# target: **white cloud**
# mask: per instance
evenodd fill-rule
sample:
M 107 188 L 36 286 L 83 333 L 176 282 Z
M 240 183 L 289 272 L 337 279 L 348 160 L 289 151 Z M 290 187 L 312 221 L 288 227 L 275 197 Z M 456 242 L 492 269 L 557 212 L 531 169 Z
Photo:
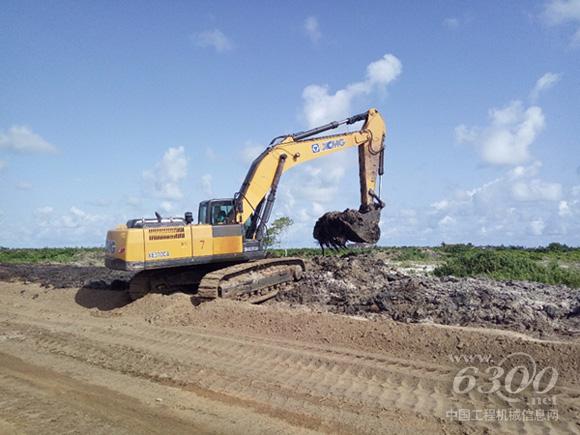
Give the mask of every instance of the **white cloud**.
M 402 65 L 399 59 L 391 54 L 386 54 L 380 59 L 368 65 L 365 80 L 349 84 L 345 88 L 337 90 L 333 95 L 329 91 L 329 87 L 315 84 L 307 86 L 303 91 L 303 114 L 310 128 L 327 122 L 342 119 L 352 114 L 351 106 L 354 99 L 369 94 L 374 91 L 383 89 L 400 75 L 402 71 Z
M 33 187 L 31 183 L 24 181 L 20 181 L 16 183 L 16 189 L 21 190 L 29 190 Z
M 50 214 L 54 212 L 54 208 L 50 206 L 44 206 L 37 209 L 36 210 L 37 213 L 41 214 L 46 215 Z
M 540 161 L 536 161 L 528 166 L 517 166 L 512 169 L 508 172 L 509 179 L 515 179 L 523 177 L 527 177 L 536 176 L 539 172 L 540 168 L 542 167 L 542 163 Z
M 359 200 L 359 194 L 358 189 L 350 183 L 346 183 L 343 179 L 354 180 L 358 179 L 355 170 L 357 159 L 357 154 L 355 149 L 349 149 L 315 162 L 310 162 L 284 174 L 284 179 L 280 186 L 275 212 L 291 217 L 296 222 L 292 232 L 288 234 L 288 242 L 297 246 L 304 246 L 304 242 L 312 241 L 312 229 L 317 218 L 327 211 L 343 209 L 347 207 L 356 208 Z
M 478 137 L 480 130 L 478 127 L 468 127 L 462 124 L 454 128 L 455 137 L 457 142 L 461 144 L 467 143 L 474 142 L 478 139 Z
M 163 201 L 160 206 L 162 210 L 169 213 L 170 212 L 174 209 L 174 205 L 172 202 L 168 201 Z
M 70 229 L 82 228 L 95 223 L 102 219 L 100 216 L 90 214 L 75 206 L 72 206 L 67 213 L 62 214 L 55 218 L 51 218 L 40 223 L 40 226 L 56 227 L 60 225 L 65 228 Z M 52 213 L 46 213 L 51 215 Z
M 515 200 L 522 201 L 558 201 L 562 196 L 562 184 L 545 182 L 539 179 L 535 179 L 528 182 L 524 181 L 518 181 L 512 185 L 512 193 Z
M 459 25 L 459 21 L 457 18 L 453 17 L 448 17 L 443 20 L 443 25 L 448 28 L 451 29 L 456 29 Z
M 87 213 L 80 209 L 75 206 L 72 206 L 70 210 L 71 214 L 75 216 L 75 217 L 84 218 L 87 216 Z
M 201 177 L 201 183 L 202 189 L 205 195 L 210 196 L 213 194 L 212 183 L 212 177 L 210 174 L 206 174 Z
M 287 199 L 284 203 L 284 213 L 291 215 L 296 207 L 313 210 L 316 213 L 323 205 L 326 209 L 333 202 L 340 188 L 340 182 L 346 172 L 346 168 L 349 164 L 348 157 L 352 157 L 351 161 L 355 161 L 355 157 L 348 151 L 330 156 L 316 164 L 310 163 L 305 166 L 300 167 L 285 175 L 286 178 L 280 189 L 283 197 Z M 313 219 L 319 216 L 302 213 L 302 217 L 308 216 Z M 303 186 L 308 186 L 307 190 Z
M 265 147 L 261 145 L 256 144 L 251 141 L 246 141 L 245 146 L 240 153 L 242 161 L 245 165 L 251 163 L 264 151 Z
M 558 213 L 560 217 L 570 216 L 572 213 L 569 205 L 567 201 L 560 201 L 558 208 Z
M 580 22 L 580 0 L 551 0 L 546 3 L 544 11 L 544 17 L 549 24 L 555 25 L 570 22 Z
M 128 196 L 126 199 L 126 203 L 129 205 L 134 207 L 139 205 L 141 204 L 141 200 L 139 197 L 133 196 Z
M 306 34 L 312 43 L 318 43 L 321 38 L 322 34 L 320 30 L 319 23 L 317 18 L 313 16 L 310 16 L 305 19 L 304 24 L 304 29 Z
M 580 0 L 549 0 L 545 5 L 543 16 L 544 20 L 547 24 L 552 26 L 568 24 L 576 25 L 580 24 Z M 580 27 L 578 27 L 571 38 L 570 42 L 570 46 L 574 48 L 580 47 Z
M 448 215 L 446 215 L 440 220 L 439 220 L 438 224 L 441 226 L 447 226 L 456 224 L 457 220 L 455 218 Z
M 351 101 L 354 95 L 348 88 L 340 90 L 333 95 L 329 94 L 328 86 L 310 85 L 304 89 L 302 96 L 304 101 L 304 113 L 309 127 L 314 127 L 323 124 L 332 120 L 336 120 L 344 118 L 349 114 L 350 110 Z
M 213 149 L 214 148 L 208 147 L 206 147 L 204 151 L 205 155 L 206 158 L 211 161 L 215 161 L 217 159 L 217 155 Z
M 504 169 L 502 174 L 496 178 L 476 186 L 454 191 L 429 205 L 416 205 L 412 208 L 402 203 L 397 204 L 397 197 L 387 198 L 388 206 L 382 211 L 381 224 L 382 237 L 380 243 L 388 245 L 405 244 L 434 245 L 443 241 L 447 243 L 508 244 L 532 246 L 545 245 L 554 241 L 577 246 L 580 242 L 580 185 L 565 187 L 542 176 L 542 164 L 537 161 L 530 164 Z M 308 221 L 305 228 L 311 231 L 312 223 Z M 306 208 L 307 215 L 311 209 Z
M 470 143 L 476 146 L 483 160 L 488 163 L 496 165 L 509 165 L 520 164 L 530 159 L 529 147 L 535 140 L 538 134 L 544 129 L 545 121 L 542 109 L 537 106 L 524 107 L 522 101 L 514 101 L 502 108 L 494 108 L 489 111 L 490 123 L 486 128 L 470 127 L 463 125 L 456 127 L 455 132 L 457 143 Z
M 530 99 L 533 101 L 537 100 L 539 96 L 542 92 L 551 88 L 560 81 L 561 75 L 559 74 L 548 72 L 538 79 L 535 85 L 530 94 Z
M 570 44 L 572 48 L 576 48 L 580 47 L 580 28 L 578 28 L 573 35 L 571 39 Z
M 181 190 L 180 184 L 185 178 L 187 174 L 187 159 L 185 155 L 185 151 L 183 147 L 169 148 L 165 153 L 161 161 L 156 164 L 153 170 L 143 171 L 143 177 L 146 182 L 150 184 L 154 196 L 167 200 L 178 200 L 182 198 L 183 194 Z
M 428 209 L 418 213 L 416 226 L 410 225 L 406 219 L 391 218 L 390 225 L 399 229 L 398 234 L 404 237 L 415 239 L 419 237 L 418 228 L 432 229 L 434 235 L 446 241 L 484 243 L 518 243 L 537 244 L 540 239 L 544 243 L 555 240 L 545 240 L 549 237 L 570 242 L 580 230 L 580 221 L 566 218 L 577 214 L 576 199 L 572 196 L 566 198 L 561 184 L 542 179 L 540 174 L 541 162 L 535 162 L 527 166 L 519 166 L 507 171 L 501 176 L 478 187 L 463 190 L 450 197 L 434 203 Z M 573 187 L 568 191 L 573 194 Z
M 366 88 L 371 87 L 367 92 L 371 91 L 373 86 L 385 86 L 396 79 L 402 73 L 402 64 L 398 58 L 391 54 L 386 54 L 380 59 L 370 63 L 367 67 L 367 81 L 363 83 L 362 87 Z
M 216 28 L 216 29 L 205 31 L 194 35 L 194 39 L 197 46 L 204 48 L 211 47 L 215 49 L 218 53 L 222 53 L 233 49 L 233 44 L 229 38 L 220 30 Z
M 103 239 L 107 230 L 120 222 L 120 216 L 108 216 L 92 214 L 76 206 L 71 206 L 68 210 L 58 211 L 51 206 L 43 206 L 35 210 L 35 223 L 33 231 L 27 233 L 24 229 L 20 231 L 19 239 L 11 242 L 17 246 L 64 246 L 99 246 L 103 244 Z
M 11 126 L 6 133 L 0 133 L 0 149 L 23 153 L 55 153 L 58 149 L 39 135 L 35 133 L 29 128 L 25 126 Z
M 538 236 L 543 234 L 544 230 L 546 227 L 546 225 L 543 219 L 539 218 L 538 219 L 532 220 L 529 224 L 532 234 Z
M 431 204 L 431 207 L 438 211 L 440 210 L 444 210 L 449 207 L 449 201 L 447 200 L 440 200 L 442 201 L 438 201 Z
M 112 202 L 111 199 L 108 199 L 101 198 L 93 200 L 92 200 L 88 202 L 90 205 L 98 207 L 107 207 L 111 206 Z
M 312 202 L 312 211 L 315 216 L 321 216 L 326 210 L 323 205 L 317 202 Z

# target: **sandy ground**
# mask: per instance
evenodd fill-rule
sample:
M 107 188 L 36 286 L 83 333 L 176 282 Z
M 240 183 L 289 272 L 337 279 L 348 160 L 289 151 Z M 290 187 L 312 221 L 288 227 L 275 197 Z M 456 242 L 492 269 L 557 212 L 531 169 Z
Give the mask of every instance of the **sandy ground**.
M 215 301 L 195 306 L 188 295 L 151 295 L 130 304 L 125 292 L 82 288 L 54 289 L 32 284 L 0 282 L 0 433 L 442 433 L 524 432 L 529 433 L 580 433 L 580 343 L 576 341 L 539 341 L 519 334 L 486 329 L 398 323 L 387 319 L 373 320 L 274 305 L 254 306 L 239 302 Z M 515 351 L 528 353 L 539 367 L 553 367 L 559 376 L 555 387 L 542 397 L 551 403 L 535 404 L 538 395 L 529 389 L 517 394 L 516 403 L 474 389 L 465 395 L 453 390 L 453 379 L 460 369 L 472 365 L 482 370 Z M 476 418 L 476 412 L 494 409 L 514 416 L 513 422 Z M 473 361 L 473 355 L 491 355 L 492 361 Z M 459 410 L 470 411 L 470 421 L 461 421 Z M 522 421 L 525 409 L 533 411 L 535 418 Z M 535 417 L 539 410 L 544 411 L 544 418 Z

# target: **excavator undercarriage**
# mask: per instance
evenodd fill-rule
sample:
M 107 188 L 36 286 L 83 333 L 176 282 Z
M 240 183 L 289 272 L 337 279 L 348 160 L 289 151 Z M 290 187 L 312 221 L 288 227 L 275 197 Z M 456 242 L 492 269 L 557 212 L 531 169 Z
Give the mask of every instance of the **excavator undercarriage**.
M 134 300 L 138 299 L 149 293 L 170 294 L 178 291 L 192 294 L 200 302 L 218 298 L 238 300 L 254 303 L 259 303 L 275 296 L 282 284 L 299 280 L 305 269 L 303 260 L 296 258 L 276 258 L 258 260 L 236 264 L 225 267 L 221 265 L 203 265 L 169 269 L 149 270 L 139 272 L 132 278 L 129 288 L 129 295 Z

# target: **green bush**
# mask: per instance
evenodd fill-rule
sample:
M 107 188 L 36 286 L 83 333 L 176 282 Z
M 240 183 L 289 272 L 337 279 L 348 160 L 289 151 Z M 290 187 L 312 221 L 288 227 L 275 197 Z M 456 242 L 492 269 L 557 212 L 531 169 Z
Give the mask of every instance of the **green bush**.
M 461 254 L 470 251 L 474 249 L 474 247 L 471 243 L 465 244 L 450 244 L 442 243 L 440 249 L 443 252 L 449 254 Z
M 547 245 L 549 246 L 544 247 L 540 247 L 536 248 L 536 251 L 541 252 L 555 253 L 569 252 L 575 249 L 568 246 L 568 245 L 555 242 L 554 242 Z
M 536 261 L 526 251 L 483 249 L 473 249 L 447 258 L 445 262 L 434 270 L 434 274 L 438 276 L 454 275 L 459 277 L 476 276 L 486 276 L 494 279 L 505 280 L 523 280 L 539 282 L 550 284 L 563 284 L 573 287 L 580 287 L 580 272 L 560 267 L 556 261 L 551 261 L 545 266 Z

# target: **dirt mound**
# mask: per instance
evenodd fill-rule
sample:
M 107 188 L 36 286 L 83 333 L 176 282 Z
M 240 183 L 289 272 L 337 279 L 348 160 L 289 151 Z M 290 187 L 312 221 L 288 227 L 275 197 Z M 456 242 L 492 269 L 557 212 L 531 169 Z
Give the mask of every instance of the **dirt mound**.
M 301 281 L 286 286 L 272 303 L 281 302 L 294 308 L 301 307 L 335 313 L 368 317 L 386 317 L 400 322 L 411 323 L 429 322 L 446 325 L 479 326 L 505 329 L 540 337 L 565 337 L 580 336 L 580 293 L 567 287 L 515 281 L 502 282 L 479 278 L 434 277 L 429 275 L 411 276 L 403 273 L 378 254 L 352 254 L 341 257 L 316 257 L 311 260 Z M 35 282 L 45 287 L 64 288 L 80 288 L 77 298 L 80 305 L 109 309 L 126 305 L 129 300 L 109 301 L 96 300 L 90 290 L 125 290 L 132 275 L 128 272 L 112 271 L 102 267 L 84 267 L 61 265 L 5 265 L 0 265 L 0 281 L 14 281 Z M 157 320 L 158 316 L 171 317 L 173 311 L 184 317 L 193 306 L 189 296 L 179 294 L 169 297 L 154 295 L 124 308 L 137 313 L 155 313 L 146 316 L 149 321 Z
M 191 296 L 183 293 L 175 293 L 170 295 L 156 294 L 149 294 L 119 309 L 119 313 L 125 315 L 137 316 L 142 318 L 149 323 L 155 322 L 161 319 L 174 318 L 178 318 L 190 312 L 194 309 Z
M 486 279 L 421 276 L 410 276 L 400 273 L 382 259 L 366 254 L 341 257 L 315 257 L 311 262 L 303 280 L 288 288 L 277 296 L 276 300 L 288 302 L 292 305 L 303 304 L 331 312 L 370 317 L 385 316 L 401 322 L 431 322 L 448 325 L 481 326 L 508 329 L 541 337 L 557 335 L 562 336 L 580 335 L 580 293 L 567 287 L 525 282 L 499 282 Z
M 104 267 L 86 266 L 56 265 L 32 264 L 0 264 L 0 281 L 21 281 L 37 283 L 44 287 L 65 288 L 72 288 L 85 287 L 99 289 L 125 290 L 133 273 L 127 272 L 110 270 Z
M 356 210 L 351 209 L 347 209 L 342 212 L 335 211 L 326 213 L 319 218 L 316 223 L 313 232 L 313 237 L 323 246 L 335 248 L 344 247 L 348 241 L 359 243 L 376 243 L 380 237 L 380 229 L 379 225 L 380 215 L 380 210 L 371 211 L 364 214 Z

